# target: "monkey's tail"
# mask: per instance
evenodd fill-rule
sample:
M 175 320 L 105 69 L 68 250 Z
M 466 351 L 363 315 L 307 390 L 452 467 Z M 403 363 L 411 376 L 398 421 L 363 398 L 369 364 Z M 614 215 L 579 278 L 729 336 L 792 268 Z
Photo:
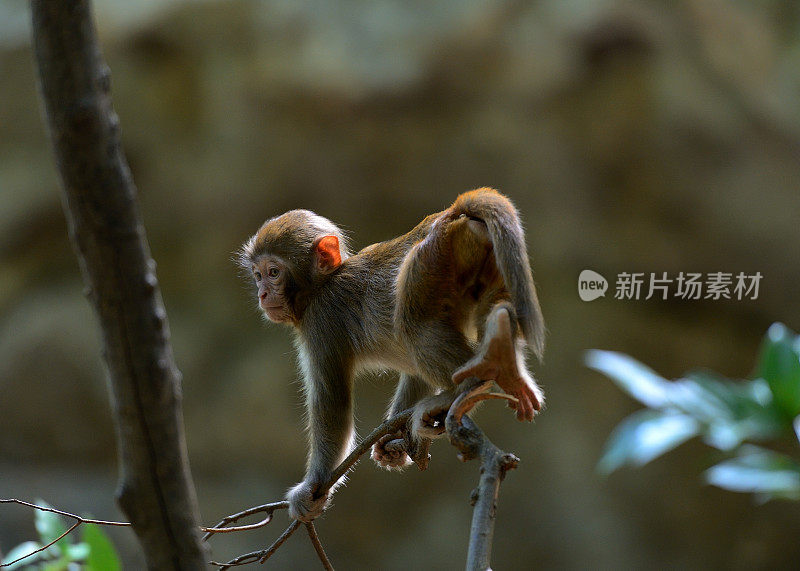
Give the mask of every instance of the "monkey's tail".
M 517 318 L 528 345 L 541 360 L 544 348 L 545 325 L 533 279 L 521 222 L 517 210 L 508 198 L 491 188 L 480 188 L 458 196 L 452 207 L 454 216 L 464 215 L 479 219 L 485 223 L 492 243 L 497 266 L 504 280 L 517 314 Z

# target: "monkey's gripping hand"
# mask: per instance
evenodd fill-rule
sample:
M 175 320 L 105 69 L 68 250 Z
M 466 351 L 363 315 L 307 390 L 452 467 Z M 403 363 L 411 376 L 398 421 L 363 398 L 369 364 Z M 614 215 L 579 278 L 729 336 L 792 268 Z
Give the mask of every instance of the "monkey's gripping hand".
M 444 434 L 445 430 L 445 419 L 455 396 L 453 391 L 444 391 L 439 394 L 427 397 L 421 400 L 414 408 L 411 421 L 413 433 L 419 438 L 423 438 L 434 439 Z
M 329 504 L 330 496 L 330 490 L 322 494 L 317 494 L 321 484 L 304 481 L 299 483 L 290 489 L 287 494 L 287 499 L 289 503 L 288 513 L 291 518 L 305 522 L 310 522 L 323 513 Z

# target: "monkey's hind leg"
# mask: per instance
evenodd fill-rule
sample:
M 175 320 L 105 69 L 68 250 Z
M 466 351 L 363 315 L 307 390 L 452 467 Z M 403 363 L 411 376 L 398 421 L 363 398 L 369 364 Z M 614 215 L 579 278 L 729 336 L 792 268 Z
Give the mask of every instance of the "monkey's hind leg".
M 372 447 L 371 458 L 382 468 L 399 470 L 411 464 L 413 457 L 422 470 L 427 464 L 427 446 L 430 442 L 418 437 L 404 428 L 398 432 L 385 435 Z M 388 418 L 399 412 L 412 407 L 419 401 L 430 395 L 432 390 L 429 384 L 421 378 L 406 374 L 401 374 L 399 383 L 387 414 Z
M 452 379 L 457 384 L 469 377 L 495 381 L 506 393 L 518 399 L 518 403 L 509 403 L 509 406 L 515 409 L 518 420 L 532 420 L 535 414 L 542 408 L 544 401 L 543 393 L 526 369 L 524 358 L 524 342 L 517 334 L 518 327 L 513 308 L 507 303 L 498 303 L 491 311 L 486 319 L 485 332 L 476 355 L 454 373 Z

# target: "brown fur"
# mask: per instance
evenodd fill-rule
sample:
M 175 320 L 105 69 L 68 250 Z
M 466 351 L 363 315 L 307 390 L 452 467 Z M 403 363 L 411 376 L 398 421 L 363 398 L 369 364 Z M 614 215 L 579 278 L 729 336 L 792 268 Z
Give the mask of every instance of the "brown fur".
M 524 369 L 516 337 L 541 356 L 544 328 L 518 214 L 509 200 L 492 189 L 481 189 L 460 195 L 449 209 L 429 216 L 407 234 L 367 247 L 350 257 L 343 233 L 331 222 L 308 211 L 295 210 L 269 220 L 240 250 L 239 263 L 258 277 L 259 304 L 270 319 L 293 325 L 303 373 L 309 419 L 310 450 L 306 478 L 289 492 L 291 516 L 310 521 L 324 510 L 329 496 L 315 491 L 349 450 L 353 439 L 351 390 L 353 373 L 358 368 L 376 366 L 398 370 L 402 375 L 388 414 L 408 408 L 438 391 L 452 388 L 454 373 L 468 371 L 511 371 L 494 379 L 506 391 L 527 400 L 517 406 L 518 417 L 529 420 L 541 406 L 541 392 Z M 409 461 L 405 454 L 390 453 L 377 446 L 372 455 L 384 467 L 400 467 Z M 331 268 L 330 239 L 319 245 L 324 236 L 336 236 L 341 246 L 341 263 Z M 504 323 L 505 337 L 499 337 L 497 323 Z

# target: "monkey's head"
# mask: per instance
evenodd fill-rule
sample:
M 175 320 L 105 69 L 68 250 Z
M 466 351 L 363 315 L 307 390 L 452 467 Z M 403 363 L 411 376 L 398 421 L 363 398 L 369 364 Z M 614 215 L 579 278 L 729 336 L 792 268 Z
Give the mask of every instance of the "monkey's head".
M 338 227 L 329 220 L 307 210 L 293 210 L 265 222 L 256 234 L 247 241 L 238 252 L 238 264 L 256 281 L 258 305 L 270 321 L 296 324 L 300 319 L 309 297 L 349 255 L 344 235 Z

